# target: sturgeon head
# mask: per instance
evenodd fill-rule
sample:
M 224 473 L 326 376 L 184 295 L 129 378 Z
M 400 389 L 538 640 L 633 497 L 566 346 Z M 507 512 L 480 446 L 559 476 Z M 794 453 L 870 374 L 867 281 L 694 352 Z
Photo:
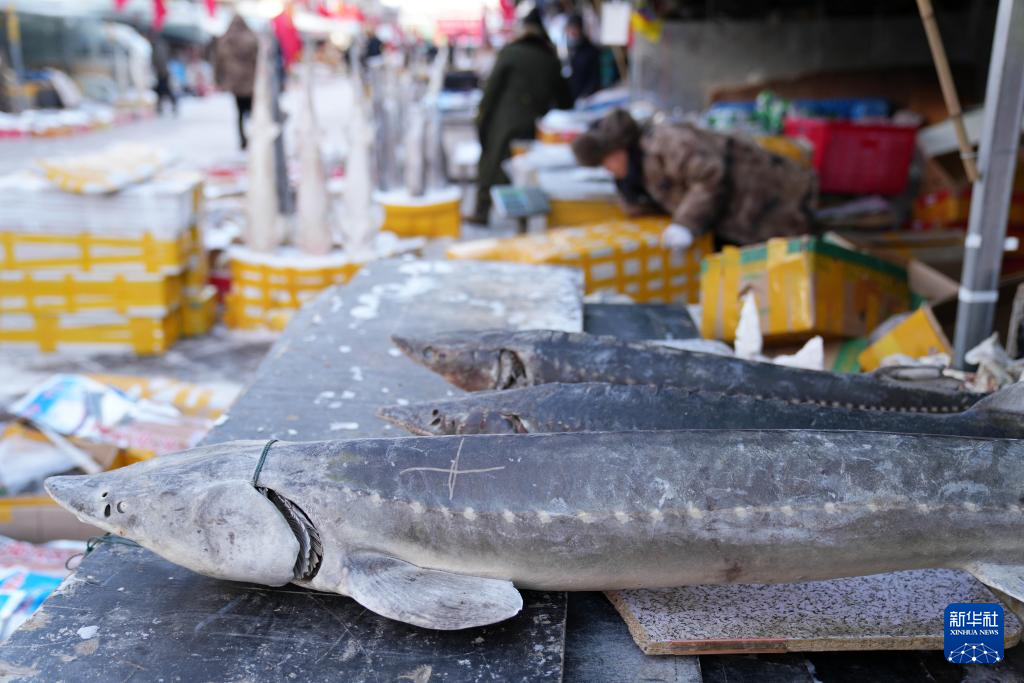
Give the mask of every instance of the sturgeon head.
M 378 416 L 416 435 L 426 436 L 441 435 L 489 434 L 508 434 L 527 433 L 531 431 L 526 422 L 513 412 L 475 407 L 469 399 L 382 407 L 378 411 Z
M 522 610 L 522 597 L 510 580 L 460 574 L 418 565 L 375 549 L 348 545 L 338 529 L 329 529 L 333 550 L 326 564 L 319 534 L 302 509 L 295 503 L 271 489 L 254 486 L 252 480 L 263 443 L 249 441 L 204 447 L 92 476 L 60 476 L 47 479 L 46 490 L 61 505 L 85 522 L 136 542 L 172 562 L 209 577 L 277 586 L 292 582 L 348 595 L 368 609 L 387 617 L 427 628 L 447 630 L 475 627 L 508 619 Z M 300 454 L 308 444 L 292 444 Z M 320 571 L 322 562 L 330 571 Z
M 202 574 L 216 578 L 278 586 L 315 574 L 320 561 L 319 537 L 301 510 L 271 490 L 254 488 L 251 478 L 263 443 L 253 441 L 207 446 L 94 475 L 50 477 L 44 485 L 55 501 L 82 521 L 114 534 L 134 541 L 170 561 Z
M 507 331 L 473 331 L 442 334 L 426 338 L 394 335 L 391 340 L 411 359 L 440 375 L 453 385 L 468 391 L 501 390 L 529 386 L 534 384 L 530 371 L 531 345 L 529 335 Z

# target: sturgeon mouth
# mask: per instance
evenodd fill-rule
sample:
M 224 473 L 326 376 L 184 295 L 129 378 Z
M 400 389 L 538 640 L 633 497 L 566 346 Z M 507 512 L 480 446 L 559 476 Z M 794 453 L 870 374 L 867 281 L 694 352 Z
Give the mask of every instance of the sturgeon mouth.
M 295 581 L 307 581 L 315 577 L 321 566 L 323 555 L 320 533 L 312 523 L 304 511 L 295 503 L 271 489 L 260 487 L 256 487 L 259 492 L 267 498 L 284 517 L 300 545 L 293 571 Z

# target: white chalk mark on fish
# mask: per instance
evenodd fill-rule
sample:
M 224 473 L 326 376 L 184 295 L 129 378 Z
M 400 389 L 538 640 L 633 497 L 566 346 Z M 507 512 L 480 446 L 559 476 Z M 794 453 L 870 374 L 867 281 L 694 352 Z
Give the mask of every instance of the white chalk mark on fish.
M 399 476 L 409 472 L 417 471 L 430 472 L 436 472 L 448 474 L 448 479 L 449 501 L 453 499 L 455 487 L 459 474 L 468 474 L 483 473 L 504 470 L 506 466 L 460 470 L 459 465 L 464 439 L 461 439 L 459 444 L 455 458 L 451 460 L 451 465 L 449 469 L 430 467 L 415 467 L 403 469 L 399 472 Z
M 355 422 L 334 422 L 330 424 L 330 431 L 349 430 L 356 430 L 359 428 L 359 424 Z

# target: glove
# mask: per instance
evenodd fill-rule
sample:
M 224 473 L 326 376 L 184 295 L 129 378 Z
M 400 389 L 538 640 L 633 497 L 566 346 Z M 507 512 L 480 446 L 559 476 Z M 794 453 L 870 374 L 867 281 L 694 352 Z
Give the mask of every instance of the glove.
M 689 228 L 672 223 L 662 232 L 661 237 L 662 244 L 669 249 L 680 251 L 684 251 L 692 245 L 695 237 Z

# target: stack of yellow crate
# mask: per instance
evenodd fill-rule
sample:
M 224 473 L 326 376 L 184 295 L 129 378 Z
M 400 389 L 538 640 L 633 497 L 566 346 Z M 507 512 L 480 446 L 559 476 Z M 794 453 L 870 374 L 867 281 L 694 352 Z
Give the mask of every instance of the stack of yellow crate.
M 202 193 L 202 176 L 192 172 L 168 171 L 110 194 L 83 194 L 61 190 L 44 177 L 27 171 L 0 177 L 0 343 L 29 345 L 50 352 L 65 347 L 94 347 L 106 350 L 129 350 L 142 354 L 162 353 L 183 334 L 201 334 L 212 324 L 213 291 L 206 283 L 206 259 L 197 223 Z
M 285 249 L 273 254 L 262 254 L 240 246 L 229 250 L 231 289 L 226 298 L 225 322 L 230 328 L 282 330 L 294 312 L 330 285 L 347 283 L 362 265 L 341 251 L 318 257 L 301 254 L 295 249 Z
M 477 240 L 454 245 L 447 250 L 448 258 L 508 261 L 527 263 L 565 265 L 583 269 L 586 293 L 611 292 L 625 294 L 637 302 L 697 302 L 701 259 L 713 249 L 711 235 L 700 236 L 691 248 L 683 252 L 670 250 L 661 245 L 660 235 L 668 223 L 668 218 L 641 218 L 586 226 L 553 229 L 544 233 L 506 238 Z

